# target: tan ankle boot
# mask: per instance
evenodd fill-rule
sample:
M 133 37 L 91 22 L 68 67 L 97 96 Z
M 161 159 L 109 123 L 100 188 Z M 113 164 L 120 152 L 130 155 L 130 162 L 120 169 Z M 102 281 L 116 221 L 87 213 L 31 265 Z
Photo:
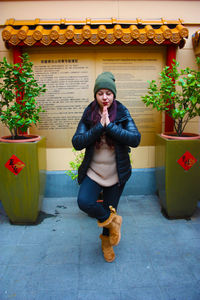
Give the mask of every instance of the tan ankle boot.
M 102 241 L 102 244 L 101 245 L 104 256 L 104 258 L 107 262 L 111 262 L 114 261 L 115 257 L 115 254 L 113 248 L 110 243 L 109 238 L 109 236 L 106 236 L 101 234 L 100 236 L 99 236 Z
M 122 217 L 116 214 L 116 213 L 115 209 L 110 206 L 111 213 L 108 219 L 103 222 L 99 222 L 98 220 L 98 226 L 100 227 L 104 227 L 109 229 L 109 238 L 111 246 L 115 246 L 120 242 L 121 236 L 121 231 Z

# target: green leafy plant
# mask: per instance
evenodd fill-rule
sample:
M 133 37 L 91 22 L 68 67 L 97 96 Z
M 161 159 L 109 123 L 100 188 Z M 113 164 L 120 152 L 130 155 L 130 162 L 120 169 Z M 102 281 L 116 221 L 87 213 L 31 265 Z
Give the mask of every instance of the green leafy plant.
M 200 71 L 194 70 L 190 68 L 181 69 L 179 70 L 180 64 L 175 60 L 173 60 L 172 69 L 168 66 L 164 67 L 160 74 L 159 81 L 158 85 L 155 80 L 149 81 L 148 93 L 144 96 L 142 96 L 142 100 L 147 106 L 151 106 L 159 111 L 165 111 L 174 121 L 174 127 L 176 132 L 178 136 L 182 136 L 185 127 L 190 120 L 195 117 L 200 115 Z M 196 59 L 197 64 L 200 64 L 200 58 Z
M 72 151 L 75 157 L 74 161 L 70 161 L 69 164 L 71 169 L 66 171 L 66 174 L 73 180 L 77 181 L 78 175 L 78 169 L 82 162 L 84 157 L 84 152 L 82 151 L 78 151 L 73 148 L 72 147 Z
M 9 130 L 13 139 L 17 139 L 19 132 L 23 133 L 27 132 L 27 130 L 33 123 L 35 126 L 40 119 L 40 112 L 44 111 L 41 106 L 37 105 L 36 99 L 35 98 L 42 94 L 46 91 L 45 85 L 40 86 L 37 81 L 34 77 L 33 68 L 33 63 L 31 62 L 27 53 L 24 53 L 21 58 L 23 62 L 14 64 L 8 62 L 4 56 L 3 61 L 0 61 L 0 120 Z

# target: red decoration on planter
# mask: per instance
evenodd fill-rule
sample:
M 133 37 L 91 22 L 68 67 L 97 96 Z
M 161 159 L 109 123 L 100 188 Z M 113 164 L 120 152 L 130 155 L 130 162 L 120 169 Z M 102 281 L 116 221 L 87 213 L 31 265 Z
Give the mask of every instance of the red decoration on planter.
M 186 151 L 180 158 L 177 162 L 184 168 L 184 170 L 188 171 L 197 161 L 197 159 L 188 151 Z
M 25 166 L 25 165 L 19 158 L 14 155 L 12 155 L 10 159 L 9 159 L 5 165 L 5 167 L 9 169 L 13 174 L 18 175 Z

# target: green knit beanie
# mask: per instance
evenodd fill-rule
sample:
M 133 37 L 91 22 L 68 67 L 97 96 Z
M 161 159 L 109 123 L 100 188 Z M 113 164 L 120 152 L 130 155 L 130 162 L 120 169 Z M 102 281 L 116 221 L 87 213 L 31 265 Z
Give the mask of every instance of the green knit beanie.
M 117 94 L 116 88 L 115 79 L 114 75 L 110 72 L 104 72 L 97 76 L 94 87 L 94 96 L 96 96 L 96 93 L 101 89 L 108 89 L 112 91 L 114 95 L 114 98 L 116 98 L 116 92 Z

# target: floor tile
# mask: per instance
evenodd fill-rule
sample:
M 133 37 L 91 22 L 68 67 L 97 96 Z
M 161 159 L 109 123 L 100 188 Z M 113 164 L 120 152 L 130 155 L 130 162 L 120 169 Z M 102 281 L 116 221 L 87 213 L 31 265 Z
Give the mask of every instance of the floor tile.
M 192 283 L 196 282 L 196 279 L 192 271 L 187 264 L 183 264 L 185 263 L 179 261 L 177 262 L 174 261 L 170 262 L 169 260 L 168 264 L 164 265 L 159 265 L 155 264 L 154 263 L 153 268 L 156 274 L 158 284 L 161 286 L 169 285 L 174 283 L 181 284 L 185 284 Z
M 13 293 L 8 291 L 2 292 L 0 290 L 0 299 L 3 300 L 12 300 L 10 299 L 19 300 L 27 300 L 27 299 L 31 300 L 35 300 L 35 295 L 33 295 L 29 292 L 31 291 L 18 291 Z
M 0 281 L 2 279 L 4 275 L 7 268 L 7 265 L 2 265 L 1 263 L 0 268 Z M 1 286 L 1 285 L 0 284 L 0 286 Z
M 190 256 L 197 257 L 199 260 L 200 258 L 200 239 L 189 239 L 191 240 L 185 239 L 187 240 L 183 239 L 177 241 L 177 245 L 180 249 L 180 250 L 184 256 L 185 257 L 192 257 Z
M 22 265 L 20 266 L 28 265 L 32 265 L 42 263 L 46 255 L 46 249 L 42 246 L 44 245 L 20 245 L 16 246 L 14 255 L 10 258 L 9 265 Z
M 65 245 L 61 244 L 57 244 L 51 245 L 48 249 L 46 253 L 46 255 L 43 260 L 43 263 L 46 264 L 52 265 L 59 264 L 66 264 L 68 263 L 77 264 L 79 263 L 80 253 L 80 245 L 78 245 L 74 246 L 74 245 L 70 243 L 66 243 Z
M 149 253 L 147 250 L 146 246 L 142 240 L 140 239 L 132 239 L 130 240 L 123 237 L 122 238 L 118 246 L 116 247 L 114 247 L 115 254 L 116 256 L 117 264 L 131 263 L 134 262 L 143 262 L 144 264 L 148 264 L 150 261 Z
M 183 257 L 185 263 L 188 267 L 192 273 L 195 277 L 197 281 L 199 281 L 200 284 L 200 253 L 196 254 L 198 255 L 185 255 L 184 258 Z
M 10 261 L 15 255 L 16 251 L 16 246 L 12 245 L 2 244 L 0 244 L 0 266 L 3 265 L 7 265 Z
M 98 290 L 79 290 L 78 296 L 78 300 L 104 300 L 102 299 L 109 300 L 121 300 L 120 295 L 120 291 L 119 291 L 116 289 L 112 291 L 111 289 L 107 290 L 105 289 L 102 289 Z
M 36 226 L 32 226 L 27 228 L 26 229 L 23 233 L 19 241 L 19 245 L 30 245 L 35 244 L 44 245 L 50 243 L 50 242 L 56 233 L 50 228 L 42 229 L 38 230 L 38 227 Z
M 144 248 L 145 248 L 150 259 L 153 265 L 160 265 L 158 266 L 164 265 L 178 261 L 184 263 L 183 254 L 182 256 L 182 251 L 173 240 L 169 240 L 157 239 L 159 240 L 155 240 L 152 242 L 148 241 L 144 241 Z
M 199 300 L 200 298 L 200 292 L 199 283 L 188 283 L 190 284 L 184 283 L 186 284 L 182 284 L 178 285 L 176 284 L 165 287 L 164 286 L 164 291 L 166 292 L 168 300 Z
M 53 265 L 43 265 L 40 272 L 40 276 L 42 280 L 39 282 L 38 286 L 38 290 L 44 290 L 51 293 L 51 291 L 64 291 L 68 290 L 72 291 L 77 291 L 77 290 L 79 283 L 79 268 L 78 264 L 73 264 L 69 263 L 71 264 Z
M 188 240 L 196 238 L 200 238 L 200 235 L 198 231 L 192 226 L 191 221 L 186 222 L 188 223 L 181 224 L 177 222 L 176 226 L 173 225 L 175 224 L 169 224 L 169 225 L 171 228 L 173 234 L 177 241 L 182 239 L 187 240 Z
M 198 223 L 192 222 L 191 225 L 194 229 L 196 232 L 195 236 L 200 239 L 200 222 Z
M 150 263 L 145 263 L 141 261 L 135 262 L 134 261 L 131 263 L 132 262 L 121 264 L 116 263 L 116 268 L 117 280 L 121 290 L 132 289 L 130 288 L 141 287 L 150 287 L 155 285 L 155 282 L 157 282 L 157 277 L 156 279 L 155 273 Z
M 99 236 L 102 231 L 98 226 L 96 220 L 79 210 L 76 201 L 76 197 L 68 198 L 45 198 L 37 225 L 19 226 L 10 224 L 0 205 L 0 300 L 8 299 L 23 300 L 76 300 L 132 300 L 199 300 L 200 270 L 200 202 L 194 215 L 190 221 L 184 220 L 167 220 L 160 211 L 160 205 L 156 195 L 132 195 L 122 196 L 118 211 L 123 217 L 121 242 L 114 249 L 116 257 L 115 262 L 109 263 L 105 262 L 102 252 Z
M 81 290 L 85 289 L 88 290 L 93 290 L 93 291 L 102 289 L 104 290 L 106 286 L 106 290 L 112 289 L 116 289 L 119 287 L 118 282 L 116 277 L 115 264 L 116 263 L 112 263 L 102 262 L 100 263 L 98 262 L 94 264 L 81 264 L 80 267 L 79 288 Z
M 8 266 L 1 281 L 0 282 L 0 290 L 4 298 L 8 297 L 12 298 L 11 295 L 17 295 L 12 297 L 15 299 L 20 297 L 18 296 L 24 294 L 29 291 L 30 295 L 32 290 L 27 288 L 35 277 L 36 276 L 34 275 L 39 273 L 39 266 L 37 265 L 23 265 L 18 266 Z
M 161 292 L 163 291 L 156 285 L 156 286 L 149 287 L 135 288 L 131 288 L 127 290 L 121 290 L 121 296 L 120 300 L 148 300 L 169 300 L 166 296 L 165 292 Z
M 104 263 L 104 260 L 101 249 L 100 241 L 95 242 L 97 243 L 90 243 L 81 245 L 80 252 L 80 264 L 96 264 L 97 262 L 101 263 L 100 262 Z
M 75 215 L 79 213 L 79 209 L 77 204 L 77 200 L 76 198 L 72 198 L 68 197 L 70 198 L 46 198 L 46 202 L 45 200 L 42 207 L 42 210 L 48 213 L 53 214 L 58 216 L 62 214 Z
M 34 297 L 34 300 L 77 300 L 78 295 L 77 297 L 78 292 L 73 290 L 62 290 L 48 291 L 43 291 L 39 290 Z
M 25 230 L 25 226 L 11 225 L 8 223 L 4 224 L 0 224 L 0 244 L 15 245 L 17 245 L 19 242 Z

